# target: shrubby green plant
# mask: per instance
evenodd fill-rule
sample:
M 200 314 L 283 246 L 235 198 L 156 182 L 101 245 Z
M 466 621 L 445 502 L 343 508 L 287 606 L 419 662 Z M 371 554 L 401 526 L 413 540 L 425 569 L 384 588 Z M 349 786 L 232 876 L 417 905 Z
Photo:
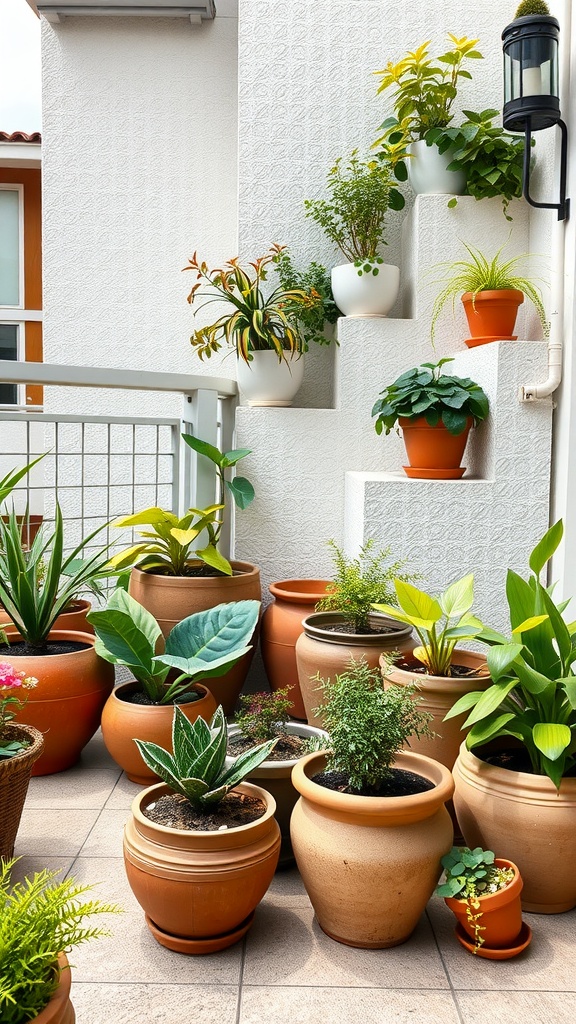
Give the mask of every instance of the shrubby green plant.
M 405 561 L 389 562 L 390 548 L 375 550 L 375 540 L 371 537 L 360 550 L 358 557 L 349 559 L 333 540 L 327 541 L 333 552 L 335 566 L 334 581 L 330 583 L 326 589 L 326 596 L 315 605 L 317 611 L 340 611 L 353 623 L 355 633 L 370 632 L 369 617 L 374 602 L 394 600 L 393 582 L 395 578 L 403 580 L 414 579 L 413 575 L 400 573 Z
M 330 275 L 326 268 L 313 260 L 305 270 L 296 270 L 289 249 L 285 246 L 273 259 L 282 288 L 286 290 L 298 289 L 311 294 L 315 293 L 319 300 L 313 305 L 298 304 L 294 309 L 294 316 L 303 338 L 305 352 L 311 344 L 329 345 L 333 339 L 324 333 L 326 324 L 333 325 L 341 314 L 335 302 L 332 293 Z
M 429 425 L 434 426 L 441 421 L 451 434 L 458 435 L 465 429 L 471 416 L 474 426 L 487 417 L 489 409 L 488 399 L 481 387 L 470 379 L 447 375 L 441 372 L 442 366 L 451 361 L 452 357 L 440 359 L 437 364 L 427 363 L 404 373 L 379 394 L 384 397 L 377 400 L 372 409 L 372 416 L 376 416 L 375 431 L 379 435 L 384 431 L 387 436 L 395 426 L 401 416 L 412 420 L 423 415 Z
M 255 743 L 263 742 L 285 734 L 288 717 L 294 705 L 289 697 L 290 685 L 275 691 L 241 695 L 239 699 L 240 709 L 236 714 L 235 721 L 244 737 Z

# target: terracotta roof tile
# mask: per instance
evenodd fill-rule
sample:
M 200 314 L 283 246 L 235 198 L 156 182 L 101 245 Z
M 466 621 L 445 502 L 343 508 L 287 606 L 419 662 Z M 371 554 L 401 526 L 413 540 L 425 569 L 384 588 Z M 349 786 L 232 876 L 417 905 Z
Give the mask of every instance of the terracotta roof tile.
M 21 131 L 18 131 L 11 133 L 0 131 L 0 142 L 30 143 L 34 143 L 36 144 L 41 143 L 41 132 L 35 132 L 28 134 Z

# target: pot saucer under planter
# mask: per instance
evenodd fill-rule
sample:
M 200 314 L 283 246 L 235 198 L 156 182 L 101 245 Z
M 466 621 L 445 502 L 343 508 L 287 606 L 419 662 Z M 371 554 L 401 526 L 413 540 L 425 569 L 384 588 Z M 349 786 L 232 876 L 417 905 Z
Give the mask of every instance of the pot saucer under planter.
M 251 352 L 252 358 L 248 365 L 242 358 L 237 358 L 237 380 L 241 394 L 249 407 L 290 407 L 302 383 L 304 375 L 304 358 L 302 354 L 287 354 L 287 358 L 280 361 L 274 351 Z
M 336 305 L 345 316 L 386 316 L 394 306 L 399 292 L 400 272 L 397 266 L 382 263 L 376 266 L 379 272 L 375 275 L 370 272 L 359 274 L 355 263 L 347 263 L 333 267 L 331 274 L 331 286 Z
M 186 939 L 168 934 L 161 929 L 145 914 L 146 923 L 152 935 L 158 943 L 173 951 L 187 955 L 205 955 L 218 952 L 236 943 L 242 939 L 252 924 L 255 916 L 255 910 L 238 927 L 224 935 L 203 939 Z
M 0 738 L 28 742 L 29 746 L 14 756 L 0 759 L 0 859 L 9 860 L 13 856 L 15 841 L 27 793 L 33 765 L 40 756 L 44 746 L 44 739 L 41 733 L 31 726 L 12 722 L 7 724 L 0 733 Z
M 466 470 L 466 466 L 452 469 L 437 469 L 421 468 L 409 466 L 402 466 L 403 470 L 409 478 L 416 479 L 444 480 L 451 479 L 461 479 Z
M 497 335 L 499 336 L 485 336 L 473 337 L 465 339 L 465 343 L 468 348 L 472 348 L 495 342 L 506 341 L 516 341 L 518 337 L 517 335 L 503 336 Z
M 456 924 L 455 933 L 456 937 L 462 946 L 468 950 L 472 954 L 481 958 L 499 961 L 513 958 L 523 952 L 529 945 L 532 939 L 532 931 L 528 924 L 523 922 L 521 930 L 515 942 L 510 947 L 492 948 L 485 944 L 476 949 L 474 942 L 466 933 L 460 924 Z

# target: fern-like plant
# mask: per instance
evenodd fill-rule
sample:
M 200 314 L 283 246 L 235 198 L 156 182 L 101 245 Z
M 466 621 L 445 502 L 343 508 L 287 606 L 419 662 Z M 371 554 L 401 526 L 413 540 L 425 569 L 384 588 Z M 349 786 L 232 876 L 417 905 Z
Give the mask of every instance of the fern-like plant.
M 46 1006 L 57 987 L 60 975 L 57 961 L 60 953 L 66 952 L 88 940 L 109 934 L 108 929 L 91 924 L 90 919 L 97 915 L 122 912 L 118 906 L 95 900 L 85 901 L 80 898 L 93 887 L 79 884 L 71 877 L 55 883 L 58 872 L 44 870 L 12 885 L 11 872 L 16 860 L 0 861 L 0 1021 L 4 1024 L 24 1024 L 35 1019 Z
M 342 611 L 352 623 L 356 633 L 370 633 L 369 618 L 372 604 L 379 602 L 395 602 L 394 579 L 410 580 L 416 577 L 401 572 L 405 561 L 389 562 L 390 548 L 375 550 L 375 540 L 371 537 L 362 548 L 357 558 L 348 558 L 332 538 L 328 543 L 332 550 L 335 564 L 335 579 L 326 589 L 326 596 L 316 604 L 316 611 Z

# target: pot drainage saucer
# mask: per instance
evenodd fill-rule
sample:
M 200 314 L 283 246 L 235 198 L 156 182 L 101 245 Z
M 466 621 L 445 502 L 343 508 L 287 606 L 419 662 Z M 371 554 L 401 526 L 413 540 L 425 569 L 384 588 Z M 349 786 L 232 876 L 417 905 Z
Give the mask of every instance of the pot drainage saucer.
M 532 938 L 532 929 L 523 921 L 520 932 L 513 946 L 506 947 L 497 949 L 488 947 L 484 944 L 475 951 L 475 943 L 467 934 L 459 923 L 456 925 L 455 932 L 457 938 L 461 945 L 474 955 L 482 958 L 494 960 L 503 960 L 512 958 L 518 955 L 526 949 L 530 943 Z
M 416 479 L 460 479 L 466 471 L 466 467 L 459 467 L 451 469 L 436 469 L 420 468 L 409 466 L 403 466 L 404 471 L 409 478 Z
M 478 337 L 468 338 L 465 341 L 466 346 L 470 348 L 477 347 L 486 344 L 501 341 L 516 341 L 518 336 L 482 336 Z
M 147 925 L 154 938 L 162 945 L 176 952 L 191 955 L 208 954 L 220 951 L 238 942 L 246 933 L 253 922 L 255 911 L 253 911 L 237 928 L 227 933 L 211 937 L 195 939 L 188 939 L 165 932 L 152 921 L 149 916 L 145 915 Z

